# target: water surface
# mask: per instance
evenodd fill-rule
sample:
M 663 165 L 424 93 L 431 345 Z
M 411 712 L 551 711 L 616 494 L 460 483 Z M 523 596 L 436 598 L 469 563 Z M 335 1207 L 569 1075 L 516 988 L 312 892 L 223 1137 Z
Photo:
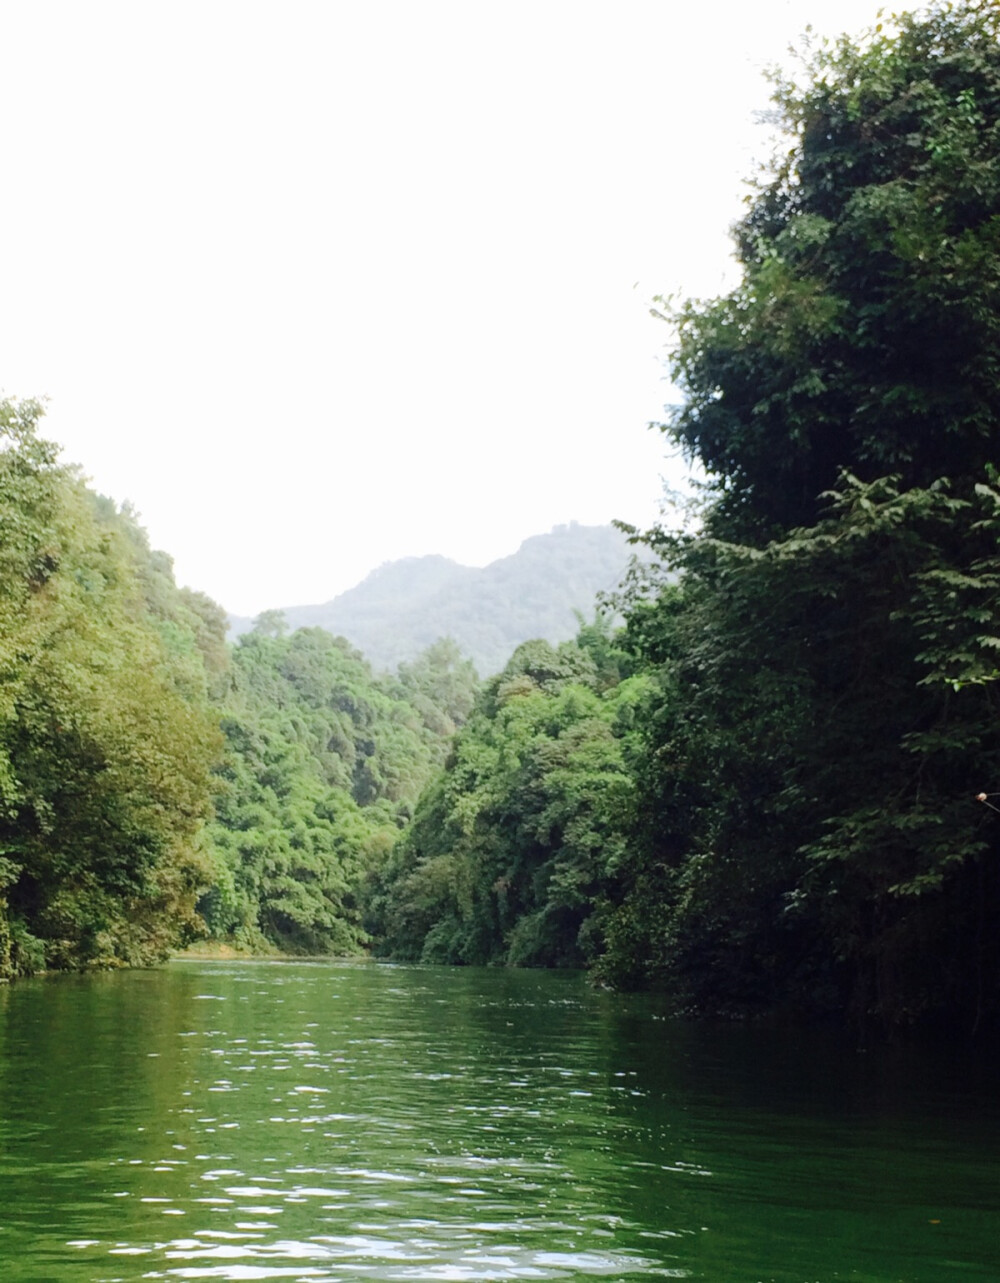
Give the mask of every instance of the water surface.
M 179 962 L 160 971 L 44 978 L 0 991 L 0 1279 L 76 1283 L 135 1279 L 316 1280 L 700 1279 L 720 1283 L 969 1283 L 1000 1278 L 1000 1194 L 997 1168 L 1000 1110 L 990 1066 L 949 1048 L 859 1053 L 837 1036 L 684 1025 L 664 1019 L 654 1001 L 597 994 L 574 975 L 333 963 Z

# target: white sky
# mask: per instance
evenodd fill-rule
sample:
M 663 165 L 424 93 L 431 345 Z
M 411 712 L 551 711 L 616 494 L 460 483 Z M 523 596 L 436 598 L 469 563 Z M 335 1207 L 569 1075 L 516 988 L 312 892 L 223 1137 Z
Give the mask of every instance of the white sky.
M 761 74 L 811 22 L 821 32 L 857 31 L 875 19 L 877 0 L 755 0 L 751 3 L 557 0 L 361 0 L 52 2 L 5 0 L 0 15 L 4 179 L 0 229 L 0 386 L 7 394 L 51 397 L 45 429 L 103 492 L 136 505 L 155 545 L 174 555 L 177 577 L 238 613 L 329 599 L 387 559 L 434 552 L 482 565 L 559 522 L 653 521 L 663 474 L 676 482 L 683 470 L 647 426 L 671 396 L 661 365 L 667 330 L 647 314 L 655 294 L 714 295 L 734 280 L 727 229 L 739 214 L 744 180 L 769 152 L 768 129 L 753 122 L 769 93 Z

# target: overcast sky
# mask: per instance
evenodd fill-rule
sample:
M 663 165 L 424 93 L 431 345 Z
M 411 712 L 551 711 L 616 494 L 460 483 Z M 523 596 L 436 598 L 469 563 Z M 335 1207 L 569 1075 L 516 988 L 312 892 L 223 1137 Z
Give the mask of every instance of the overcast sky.
M 661 367 L 666 328 L 648 317 L 655 294 L 713 296 L 734 280 L 727 229 L 739 214 L 744 180 L 769 152 L 768 129 L 754 122 L 769 93 L 761 74 L 811 22 L 820 32 L 857 31 L 875 20 L 875 0 L 757 0 L 753 3 L 553 0 L 259 3 L 5 0 L 0 15 L 4 149 L 0 387 L 9 395 L 50 397 L 45 431 L 103 492 L 136 505 L 155 545 L 174 555 L 178 581 L 206 591 L 235 613 L 330 599 L 387 559 L 436 552 L 476 565 L 513 552 L 523 538 L 562 522 L 653 521 L 664 475 L 676 482 L 683 469 L 646 425 L 671 396 Z

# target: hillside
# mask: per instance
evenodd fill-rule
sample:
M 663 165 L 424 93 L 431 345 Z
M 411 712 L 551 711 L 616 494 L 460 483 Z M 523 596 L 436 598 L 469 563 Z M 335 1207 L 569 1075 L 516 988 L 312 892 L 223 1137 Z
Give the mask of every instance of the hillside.
M 361 583 L 324 604 L 284 607 L 289 628 L 317 626 L 347 638 L 378 669 L 391 669 L 414 658 L 441 636 L 451 636 L 484 676 L 499 671 L 520 642 L 539 637 L 554 643 L 572 638 L 577 630 L 576 610 L 590 617 L 596 593 L 616 587 L 631 554 L 624 536 L 611 526 L 584 526 L 574 523 L 526 539 L 516 553 L 481 568 L 466 567 L 441 556 L 414 557 L 387 563 L 368 575 Z M 252 620 L 231 617 L 231 631 L 235 636 L 249 630 Z

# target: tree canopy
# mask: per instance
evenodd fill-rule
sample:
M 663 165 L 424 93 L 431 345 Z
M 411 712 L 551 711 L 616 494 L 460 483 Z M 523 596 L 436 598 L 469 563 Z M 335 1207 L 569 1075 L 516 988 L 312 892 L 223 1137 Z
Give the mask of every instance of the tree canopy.
M 710 518 L 714 529 L 757 541 L 788 528 L 813 523 L 845 467 L 866 482 L 893 473 L 905 489 L 940 479 L 981 481 L 985 464 L 994 462 L 999 387 L 1000 289 L 995 269 L 1000 240 L 1000 53 L 994 4 L 939 5 L 878 28 L 857 43 L 847 38 L 807 48 L 798 78 L 777 79 L 772 120 L 780 131 L 773 164 L 756 186 L 747 214 L 734 232 L 744 280 L 733 292 L 715 301 L 690 303 L 678 315 L 679 339 L 673 373 L 686 398 L 669 425 L 670 434 L 712 474 L 719 499 Z

